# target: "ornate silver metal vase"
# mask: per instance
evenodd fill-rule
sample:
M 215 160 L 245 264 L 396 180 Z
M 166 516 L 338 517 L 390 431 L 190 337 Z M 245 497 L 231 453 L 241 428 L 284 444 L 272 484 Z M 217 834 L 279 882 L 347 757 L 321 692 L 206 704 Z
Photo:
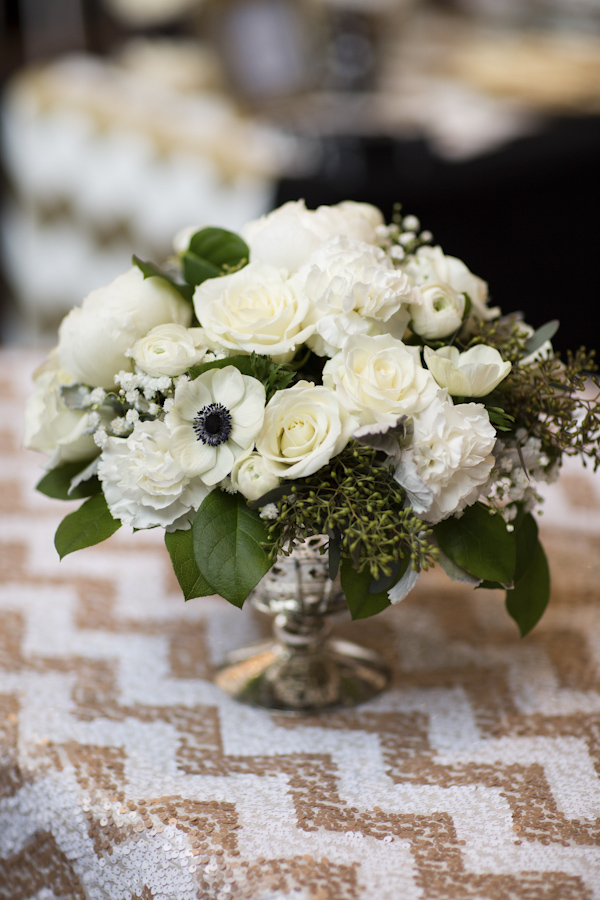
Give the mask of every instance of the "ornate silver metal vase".
M 350 642 L 329 637 L 330 629 L 329 617 L 347 609 L 339 578 L 332 580 L 328 577 L 328 555 L 321 551 L 328 541 L 324 535 L 309 539 L 289 556 L 280 558 L 249 596 L 250 603 L 260 611 L 274 616 L 274 640 L 244 648 L 229 655 L 224 666 L 218 671 L 215 682 L 228 694 L 241 702 L 273 710 L 310 713 L 354 706 L 373 697 L 388 685 L 390 672 L 386 664 L 378 654 Z

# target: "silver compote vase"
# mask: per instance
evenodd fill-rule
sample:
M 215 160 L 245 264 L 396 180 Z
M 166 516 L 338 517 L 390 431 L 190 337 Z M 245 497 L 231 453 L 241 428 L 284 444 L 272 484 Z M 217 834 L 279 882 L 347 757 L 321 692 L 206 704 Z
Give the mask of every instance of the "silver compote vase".
M 250 603 L 258 610 L 274 616 L 274 639 L 230 653 L 215 679 L 218 686 L 231 696 L 244 703 L 275 710 L 310 713 L 354 706 L 375 696 L 388 685 L 390 674 L 387 665 L 379 655 L 354 643 L 330 637 L 330 617 L 347 609 L 339 578 L 329 579 L 327 552 L 323 552 L 328 537 L 316 536 L 308 539 L 288 556 L 281 557 L 249 596 Z

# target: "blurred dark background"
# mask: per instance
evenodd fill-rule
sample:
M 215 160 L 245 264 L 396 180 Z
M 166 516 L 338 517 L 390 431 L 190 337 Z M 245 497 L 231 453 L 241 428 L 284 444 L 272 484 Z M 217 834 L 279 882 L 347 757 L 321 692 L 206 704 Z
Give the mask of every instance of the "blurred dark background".
M 558 317 L 557 348 L 600 345 L 600 283 L 597 273 L 600 196 L 600 2 L 581 0 L 534 2 L 374 0 L 3 0 L 0 28 L 3 139 L 1 337 L 4 343 L 50 341 L 59 318 L 90 289 L 121 271 L 132 250 L 166 256 L 170 251 L 168 235 L 181 226 L 210 222 L 233 228 L 287 200 L 304 197 L 309 207 L 355 198 L 377 204 L 389 219 L 394 202 L 418 216 L 447 253 L 458 256 L 489 283 L 493 302 L 507 311 L 522 309 L 533 326 Z

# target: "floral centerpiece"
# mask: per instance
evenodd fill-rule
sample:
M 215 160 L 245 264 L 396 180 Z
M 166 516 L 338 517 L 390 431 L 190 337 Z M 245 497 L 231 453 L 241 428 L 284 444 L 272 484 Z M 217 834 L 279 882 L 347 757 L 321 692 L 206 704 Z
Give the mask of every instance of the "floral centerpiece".
M 240 235 L 218 228 L 191 228 L 175 237 L 175 256 L 162 268 L 134 257 L 132 269 L 86 297 L 61 323 L 58 345 L 35 375 L 35 390 L 26 410 L 26 445 L 49 456 L 39 490 L 55 498 L 85 500 L 59 524 L 55 541 L 60 556 L 102 541 L 124 524 L 135 530 L 164 527 L 167 548 L 185 599 L 218 593 L 239 607 L 277 559 L 313 535 L 325 535 L 330 578 L 339 577 L 352 617 L 369 617 L 406 596 L 424 570 L 436 560 L 451 578 L 506 592 L 508 610 L 524 635 L 536 624 L 549 599 L 549 573 L 534 514 L 541 501 L 536 484 L 555 480 L 564 455 L 580 455 L 598 467 L 599 403 L 583 394 L 594 356 L 582 349 L 562 361 L 551 347 L 556 321 L 534 331 L 519 314 L 504 315 L 488 302 L 488 286 L 459 259 L 446 255 L 414 217 L 397 211 L 389 226 L 371 205 L 349 202 L 310 211 L 298 200 L 248 224 Z

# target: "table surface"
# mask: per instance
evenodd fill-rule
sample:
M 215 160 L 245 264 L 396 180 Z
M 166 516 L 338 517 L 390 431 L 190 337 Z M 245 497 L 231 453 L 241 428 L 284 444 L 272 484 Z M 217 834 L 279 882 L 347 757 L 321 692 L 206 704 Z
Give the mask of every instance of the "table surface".
M 37 356 L 22 350 L 3 350 L 0 355 L 0 892 L 1 900 L 193 900 L 556 900 L 600 899 L 600 480 L 576 464 L 550 490 L 541 528 L 553 575 L 552 603 L 540 625 L 522 641 L 495 592 L 476 591 L 430 572 L 402 604 L 365 623 L 341 623 L 340 632 L 381 650 L 393 665 L 393 685 L 384 695 L 354 711 L 311 717 L 287 717 L 237 705 L 213 686 L 212 673 L 227 651 L 266 635 L 270 624 L 256 612 L 236 610 L 217 597 L 182 602 L 159 532 L 129 534 L 123 529 L 101 546 L 59 560 L 52 544 L 55 527 L 70 506 L 36 494 L 40 456 L 20 450 L 23 402 Z

